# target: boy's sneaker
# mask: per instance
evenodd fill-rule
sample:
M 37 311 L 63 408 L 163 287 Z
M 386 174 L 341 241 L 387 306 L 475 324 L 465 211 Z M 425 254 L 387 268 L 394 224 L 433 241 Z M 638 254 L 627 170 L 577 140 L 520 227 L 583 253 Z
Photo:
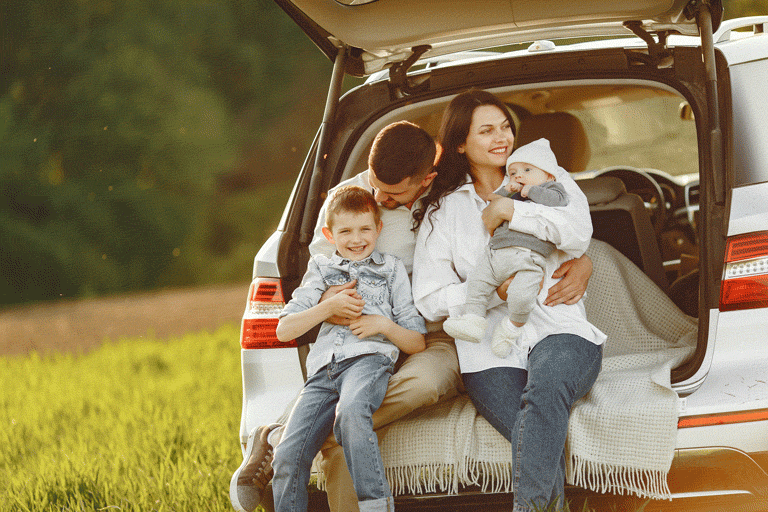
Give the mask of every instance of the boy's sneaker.
M 477 343 L 479 343 L 484 335 L 487 323 L 486 319 L 481 316 L 473 314 L 468 314 L 455 317 L 450 317 L 443 322 L 443 329 L 447 334 L 456 339 Z
M 507 318 L 501 320 L 494 330 L 491 340 L 491 347 L 493 354 L 500 358 L 504 358 L 509 355 L 514 345 L 519 343 L 519 339 L 521 334 L 521 328 L 513 325 Z
M 242 463 L 232 476 L 230 483 L 230 500 L 235 510 L 242 512 L 253 512 L 261 501 L 263 492 L 273 475 L 272 463 L 273 455 L 273 448 L 267 441 L 267 437 L 272 429 L 279 426 L 278 423 L 266 426 L 262 426 L 252 430 L 248 438 L 244 458 Z

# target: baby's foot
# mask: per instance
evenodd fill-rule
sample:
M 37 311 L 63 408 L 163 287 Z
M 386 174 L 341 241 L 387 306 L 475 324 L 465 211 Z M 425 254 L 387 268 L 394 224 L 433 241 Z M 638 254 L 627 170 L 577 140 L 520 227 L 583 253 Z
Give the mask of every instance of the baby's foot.
M 514 345 L 518 344 L 521 333 L 521 328 L 513 325 L 508 319 L 504 319 L 495 327 L 491 340 L 491 347 L 492 351 L 497 357 L 504 358 L 508 356 Z
M 443 328 L 445 332 L 455 339 L 467 341 L 475 343 L 479 343 L 485 332 L 487 322 L 485 318 L 474 314 L 468 314 L 449 318 L 444 321 Z

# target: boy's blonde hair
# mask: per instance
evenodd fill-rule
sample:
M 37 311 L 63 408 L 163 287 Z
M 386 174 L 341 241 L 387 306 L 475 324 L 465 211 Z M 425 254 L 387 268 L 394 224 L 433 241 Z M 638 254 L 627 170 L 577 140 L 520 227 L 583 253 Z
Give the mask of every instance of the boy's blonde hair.
M 339 188 L 334 191 L 328 203 L 326 213 L 325 224 L 328 229 L 333 229 L 333 219 L 335 215 L 342 212 L 363 213 L 370 211 L 373 213 L 375 224 L 378 226 L 381 221 L 380 209 L 372 193 L 360 187 L 351 185 L 347 185 Z

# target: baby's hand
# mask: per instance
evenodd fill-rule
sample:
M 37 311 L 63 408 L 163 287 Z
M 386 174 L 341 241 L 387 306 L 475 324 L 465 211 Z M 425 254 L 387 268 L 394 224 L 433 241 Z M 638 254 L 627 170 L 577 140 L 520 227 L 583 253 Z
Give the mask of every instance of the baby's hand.
M 521 191 L 520 189 L 521 196 L 527 198 L 530 190 L 532 187 L 532 185 L 524 185 L 526 186 L 522 186 Z
M 522 189 L 522 185 L 514 181 L 510 181 L 506 186 L 506 188 L 510 194 L 513 194 L 520 191 Z

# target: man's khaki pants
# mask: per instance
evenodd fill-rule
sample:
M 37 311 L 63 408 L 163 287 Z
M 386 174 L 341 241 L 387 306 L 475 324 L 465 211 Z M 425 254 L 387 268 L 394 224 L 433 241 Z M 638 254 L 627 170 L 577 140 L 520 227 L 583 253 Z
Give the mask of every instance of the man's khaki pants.
M 419 353 L 408 356 L 403 364 L 390 379 L 386 395 L 381 406 L 373 415 L 373 426 L 380 443 L 391 424 L 418 409 L 455 396 L 463 388 L 454 340 L 441 330 L 426 334 L 426 349 Z M 321 467 L 326 477 L 326 489 L 330 512 L 359 512 L 358 501 L 342 450 L 331 433 L 321 450 L 322 458 Z

